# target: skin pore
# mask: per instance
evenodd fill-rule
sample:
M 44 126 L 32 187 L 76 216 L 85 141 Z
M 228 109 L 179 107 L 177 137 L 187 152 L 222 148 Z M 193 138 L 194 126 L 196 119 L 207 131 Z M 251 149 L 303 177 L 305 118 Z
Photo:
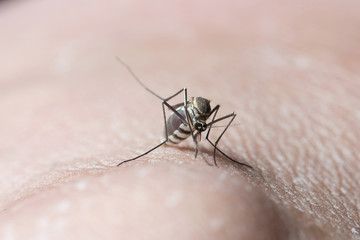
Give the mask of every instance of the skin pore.
M 7 1 L 0 3 L 0 29 L 5 37 L 0 38 L 0 161 L 0 239 L 296 239 L 359 239 L 360 177 L 359 173 L 360 97 L 359 3 L 355 1 L 271 1 L 228 1 L 220 3 L 215 1 L 113 1 L 106 4 L 95 1 Z M 151 89 L 164 98 L 186 86 L 190 97 L 200 96 L 211 100 L 211 105 L 221 104 L 218 117 L 237 111 L 237 117 L 220 142 L 219 147 L 235 159 L 251 165 L 254 169 L 240 167 L 217 154 L 218 168 L 208 166 L 201 157 L 194 159 L 194 146 L 190 139 L 175 147 L 164 146 L 136 161 L 116 167 L 118 163 L 142 153 L 159 143 L 163 128 L 161 102 L 142 88 L 116 60 L 115 56 L 121 57 Z M 213 149 L 202 139 L 200 146 L 206 158 L 211 162 Z M 211 134 L 214 141 L 221 128 L 217 127 Z M 175 105 L 183 100 L 180 96 L 170 103 Z

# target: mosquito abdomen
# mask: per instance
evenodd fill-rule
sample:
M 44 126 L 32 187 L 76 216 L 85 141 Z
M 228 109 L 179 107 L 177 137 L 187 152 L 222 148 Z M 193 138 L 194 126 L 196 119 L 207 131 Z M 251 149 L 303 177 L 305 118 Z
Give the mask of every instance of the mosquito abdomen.
M 167 122 L 166 126 L 167 126 L 168 141 L 167 143 L 173 144 L 177 144 L 184 140 L 191 135 L 191 132 L 188 126 L 184 124 L 182 120 L 174 113 L 171 113 L 168 119 L 167 118 Z M 186 113 L 183 106 L 180 107 L 175 110 L 185 119 L 187 118 Z M 167 139 L 165 137 L 166 131 L 164 131 L 164 134 L 163 139 Z

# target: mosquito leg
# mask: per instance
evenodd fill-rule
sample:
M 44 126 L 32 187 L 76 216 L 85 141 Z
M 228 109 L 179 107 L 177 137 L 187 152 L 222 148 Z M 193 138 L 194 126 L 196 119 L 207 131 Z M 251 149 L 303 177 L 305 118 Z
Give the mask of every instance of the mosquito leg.
M 131 159 L 126 160 L 118 164 L 117 166 L 119 166 L 127 162 L 129 162 L 137 159 L 151 152 L 161 146 L 167 142 L 168 142 L 168 137 L 167 126 L 165 106 L 167 106 L 167 107 L 181 118 L 185 124 L 187 124 L 186 120 L 170 105 L 166 102 L 169 100 L 173 98 L 178 95 L 186 89 L 182 89 L 173 95 L 165 99 L 163 99 L 162 103 L 163 117 L 165 129 L 165 138 L 160 144 L 156 146 L 144 153 L 138 156 Z M 126 64 L 125 66 L 127 66 Z
M 164 122 L 165 134 L 164 132 L 165 136 L 165 142 L 166 142 L 168 141 L 168 137 L 167 124 L 166 114 L 164 104 L 164 102 L 162 102 L 163 118 Z
M 154 147 L 146 152 L 134 158 L 126 160 L 118 164 L 117 166 L 119 166 L 127 162 L 129 162 L 137 159 L 151 152 L 161 146 L 167 142 L 167 140 L 164 141 L 158 145 Z
M 233 121 L 235 119 L 236 115 L 237 114 L 233 113 L 227 116 L 232 118 L 230 120 L 228 123 L 225 128 L 222 132 L 218 138 L 215 143 L 215 145 L 216 147 L 221 138 L 227 130 L 230 125 Z M 216 150 L 215 148 L 214 153 Z
M 223 155 L 230 160 L 240 165 L 245 166 L 251 169 L 253 169 L 253 167 L 249 165 L 235 160 L 226 154 L 221 150 L 217 147 L 216 148 L 215 144 L 208 139 L 207 139 L 212 146 Z
M 161 100 L 165 100 L 164 99 L 147 87 L 134 72 L 130 67 L 129 65 L 128 65 L 118 57 L 116 57 L 117 61 L 124 66 L 136 81 L 147 91 L 153 95 Z
M 162 101 L 162 104 L 167 106 L 171 111 L 179 117 L 186 126 L 188 125 L 188 123 L 186 119 L 177 112 L 175 108 L 170 105 L 167 101 L 171 100 L 173 98 L 179 94 L 184 91 L 186 94 L 187 89 L 185 88 L 182 89 L 173 95 L 167 98 Z
M 164 144 L 168 141 L 167 127 L 166 118 L 166 114 L 163 102 L 162 104 L 163 116 L 165 127 L 165 140 L 163 141 L 158 145 L 154 147 L 146 152 L 131 159 L 126 160 L 118 164 L 117 166 L 119 166 L 127 162 L 129 162 L 137 159 L 151 152 Z
M 211 123 L 214 121 L 218 111 L 220 107 L 220 105 L 216 105 L 212 110 L 210 113 L 210 117 L 213 113 L 213 115 Z M 206 135 L 206 138 L 209 142 L 209 138 L 208 138 L 212 127 L 212 123 L 211 125 L 210 123 L 209 128 Z M 215 158 L 215 153 L 213 156 L 214 165 L 217 166 L 217 164 Z M 215 149 L 216 149 L 214 145 L 213 144 L 214 148 Z
M 219 136 L 215 142 L 213 156 L 214 162 L 216 166 L 216 161 L 215 154 L 216 156 L 217 145 L 221 138 L 228 128 L 229 126 L 232 122 L 236 116 L 236 114 L 234 113 L 230 115 L 227 116 L 232 118 L 230 120 L 228 123 L 225 128 Z M 210 127 L 209 131 L 211 129 L 211 125 Z
M 214 114 L 211 122 L 212 122 L 214 121 L 218 111 L 220 107 L 220 105 L 216 105 L 212 110 L 210 113 L 210 117 L 213 113 Z M 209 128 L 206 135 L 206 139 L 208 139 L 208 135 L 209 136 L 212 125 L 212 123 L 209 127 Z
M 184 88 L 180 90 L 176 93 L 169 97 L 163 100 L 165 101 L 166 101 L 166 102 L 170 100 L 176 96 L 178 95 L 186 89 Z
M 153 95 L 158 98 L 170 109 L 181 119 L 182 119 L 185 124 L 186 124 L 186 120 L 179 114 L 177 112 L 174 108 L 167 103 L 167 101 L 168 101 L 182 92 L 185 89 L 182 89 L 173 95 L 165 99 L 160 96 L 154 92 L 143 83 L 140 79 L 134 72 L 130 66 L 128 65 L 118 57 L 116 57 L 116 60 L 125 67 L 135 80 L 147 91 Z
M 213 156 L 214 164 L 217 166 L 215 155 L 216 155 L 216 151 L 218 151 L 230 160 L 241 165 L 246 166 L 250 168 L 252 168 L 252 167 L 244 163 L 239 162 L 233 159 L 226 154 L 217 147 L 217 145 L 224 134 L 233 121 L 235 119 L 236 115 L 235 113 L 229 114 L 223 117 L 219 118 L 215 120 L 215 117 L 219 108 L 219 107 L 214 111 L 215 113 L 212 122 L 209 123 L 210 126 L 208 132 L 206 136 L 206 138 L 208 141 L 214 148 Z M 225 128 L 219 136 L 215 142 L 215 144 L 209 139 L 209 135 L 212 125 L 216 122 L 221 121 L 227 119 L 227 118 L 231 118 Z M 215 106 L 214 110 L 216 108 Z

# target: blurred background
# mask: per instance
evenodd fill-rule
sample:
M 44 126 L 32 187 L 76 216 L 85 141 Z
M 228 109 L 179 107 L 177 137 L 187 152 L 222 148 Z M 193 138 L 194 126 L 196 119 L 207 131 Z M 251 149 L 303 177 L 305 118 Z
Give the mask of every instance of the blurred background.
M 353 110 L 358 108 L 358 92 L 349 97 L 358 83 L 360 68 L 360 3 L 356 1 L 300 1 L 230 0 L 226 1 L 206 0 L 145 1 L 117 0 L 103 1 L 87 0 L 57 1 L 33 0 L 19 1 L 0 1 L 0 208 L 4 209 L 12 202 L 33 194 L 39 187 L 50 186 L 82 171 L 91 171 L 88 165 L 100 169 L 114 165 L 114 158 L 98 157 L 108 153 L 134 153 L 141 150 L 159 138 L 163 126 L 159 101 L 144 91 L 115 59 L 116 55 L 128 64 L 152 90 L 165 97 L 184 87 L 188 87 L 190 96 L 209 96 L 214 104 L 222 103 L 224 113 L 239 111 L 239 123 L 246 123 L 254 128 L 241 128 L 242 135 L 233 137 L 234 142 L 253 138 L 256 125 L 265 128 L 264 140 L 270 142 L 275 139 L 287 142 L 289 134 L 296 143 L 303 136 L 301 144 L 311 142 L 315 135 L 324 136 L 321 126 L 323 117 L 335 112 L 340 115 L 357 114 Z M 358 116 L 351 122 L 340 121 L 326 128 L 338 130 L 337 135 L 353 134 L 353 130 L 341 131 L 349 126 L 358 126 Z M 250 141 L 233 147 L 225 144 L 225 149 L 246 155 L 246 148 L 261 152 L 261 147 Z M 281 123 L 292 121 L 305 112 L 309 114 L 309 122 L 289 130 Z M 304 162 L 288 158 L 285 148 L 286 170 L 293 166 L 302 169 Z M 341 215 L 336 212 L 318 219 L 336 229 L 339 222 L 330 222 L 331 217 Z M 287 179 L 287 172 L 277 172 L 275 164 L 267 170 L 279 179 Z M 355 235 L 358 229 L 350 223 L 345 230 Z M 270 160 L 260 154 L 254 161 L 259 158 L 259 165 Z M 308 212 L 308 206 L 300 206 L 298 213 Z M 330 205 L 323 204 L 320 199 L 319 209 L 327 209 Z M 275 98 L 281 95 L 287 100 L 279 103 Z M 318 172 L 322 172 L 322 165 L 313 163 Z M 317 214 L 313 212 L 306 217 L 313 219 Z M 319 103 L 317 93 L 323 94 Z M 269 114 L 267 109 L 275 109 Z

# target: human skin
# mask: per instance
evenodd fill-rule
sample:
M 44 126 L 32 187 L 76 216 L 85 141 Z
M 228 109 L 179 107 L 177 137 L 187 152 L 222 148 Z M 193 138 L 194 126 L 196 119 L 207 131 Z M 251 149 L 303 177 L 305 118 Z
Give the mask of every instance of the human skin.
M 2 2 L 0 6 L 0 70 L 0 227 L 0 239 L 300 239 L 359 239 L 360 227 L 359 219 L 360 189 L 359 185 L 360 51 L 358 44 L 360 40 L 360 4 L 355 1 L 271 1 L 240 2 L 190 1 L 109 2 L 105 4 L 97 1 L 34 1 Z M 201 157 L 194 159 L 194 147 L 190 138 L 176 147 L 164 146 L 136 161 L 115 167 L 120 162 L 138 155 L 158 144 L 163 128 L 161 102 L 142 88 L 116 60 L 115 55 L 124 60 L 149 87 L 164 98 L 187 86 L 189 96 L 200 96 L 210 99 L 212 105 L 221 104 L 219 116 L 236 111 L 237 117 L 220 142 L 220 148 L 236 159 L 251 165 L 253 169 L 239 166 L 217 153 L 218 167 L 208 166 Z M 212 149 L 203 137 L 200 146 L 206 159 L 212 161 Z M 216 128 L 211 139 L 215 139 L 221 128 Z M 183 101 L 180 95 L 172 104 Z

